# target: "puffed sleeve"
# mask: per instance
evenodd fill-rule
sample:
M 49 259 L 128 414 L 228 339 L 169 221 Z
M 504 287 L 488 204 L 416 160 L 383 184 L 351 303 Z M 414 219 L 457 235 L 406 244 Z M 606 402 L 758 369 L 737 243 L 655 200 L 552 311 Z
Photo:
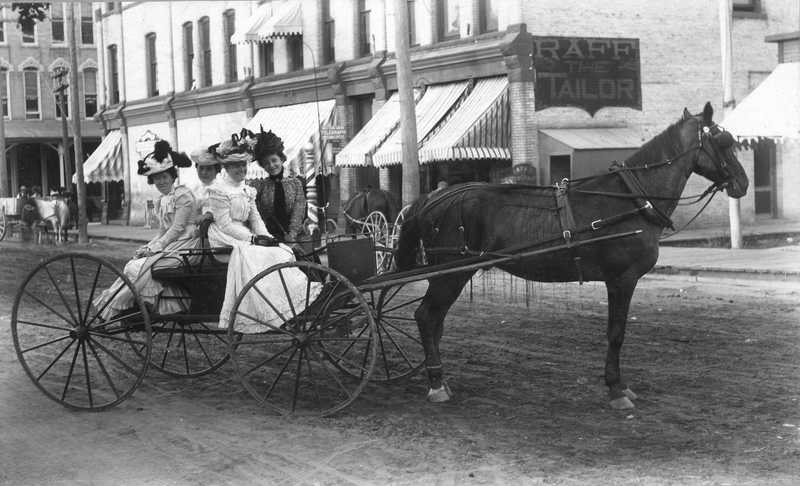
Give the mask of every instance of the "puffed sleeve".
M 294 199 L 291 204 L 291 212 L 287 238 L 289 240 L 295 240 L 297 236 L 302 232 L 302 224 L 306 215 L 306 202 L 305 191 L 302 182 L 298 179 L 293 179 L 296 190 L 295 192 Z
M 267 235 L 271 236 L 266 228 L 256 204 L 256 190 L 251 187 L 247 187 L 247 191 L 249 203 L 248 221 L 253 234 L 260 235 Z
M 187 187 L 180 186 L 175 189 L 173 197 L 174 210 L 174 214 L 171 225 L 167 228 L 162 227 L 160 236 L 151 241 L 147 246 L 153 251 L 160 251 L 169 244 L 175 241 L 185 233 L 188 225 L 192 223 L 195 204 L 195 199 L 191 191 Z
M 210 211 L 214 217 L 213 225 L 216 225 L 219 230 L 228 235 L 238 240 L 245 241 L 249 241 L 252 235 L 245 227 L 234 224 L 230 211 L 231 206 L 230 197 L 225 193 L 209 187 L 208 194 L 208 201 L 204 211 Z

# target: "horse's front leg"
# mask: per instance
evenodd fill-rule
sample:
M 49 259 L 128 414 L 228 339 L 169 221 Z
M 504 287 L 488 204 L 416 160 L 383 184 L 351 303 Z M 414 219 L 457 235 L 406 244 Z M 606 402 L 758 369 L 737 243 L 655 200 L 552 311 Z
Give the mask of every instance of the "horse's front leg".
M 608 347 L 605 366 L 605 382 L 609 388 L 610 404 L 613 409 L 629 409 L 634 408 L 633 400 L 636 396 L 621 379 L 619 360 L 621 348 L 623 343 L 630 304 L 638 279 L 634 278 L 621 278 L 616 280 L 606 282 L 608 298 L 608 322 L 607 331 Z

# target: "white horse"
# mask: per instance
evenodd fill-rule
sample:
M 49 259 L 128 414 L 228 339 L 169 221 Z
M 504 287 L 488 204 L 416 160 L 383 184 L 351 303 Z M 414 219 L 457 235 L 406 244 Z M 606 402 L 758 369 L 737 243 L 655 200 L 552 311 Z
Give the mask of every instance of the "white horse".
M 46 234 L 50 227 L 52 227 L 55 237 L 56 244 L 67 240 L 67 229 L 70 224 L 70 211 L 67 199 L 63 198 L 56 193 L 51 195 L 49 199 L 35 199 L 40 220 L 36 223 L 42 223 Z M 42 237 L 42 232 L 38 233 L 37 243 L 41 243 Z

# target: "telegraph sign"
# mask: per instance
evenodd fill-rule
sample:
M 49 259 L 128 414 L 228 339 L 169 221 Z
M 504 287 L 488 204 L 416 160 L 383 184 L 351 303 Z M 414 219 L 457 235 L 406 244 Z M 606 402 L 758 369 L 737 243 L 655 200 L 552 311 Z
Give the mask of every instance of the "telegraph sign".
M 549 107 L 572 106 L 584 109 L 593 116 L 600 108 L 609 106 L 626 107 L 641 110 L 641 85 L 639 40 L 631 38 L 538 37 L 533 38 L 533 56 L 535 72 L 535 110 L 539 111 Z

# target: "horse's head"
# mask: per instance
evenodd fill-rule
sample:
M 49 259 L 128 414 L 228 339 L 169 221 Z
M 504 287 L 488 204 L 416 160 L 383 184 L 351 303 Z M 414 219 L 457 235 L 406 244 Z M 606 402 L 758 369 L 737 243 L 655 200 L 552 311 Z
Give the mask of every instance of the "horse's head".
M 693 126 L 692 131 L 686 136 L 693 137 L 697 146 L 697 152 L 693 166 L 693 171 L 715 183 L 717 187 L 724 188 L 729 196 L 733 198 L 739 198 L 745 195 L 749 184 L 748 178 L 734 152 L 734 137 L 713 121 L 713 109 L 710 103 L 706 103 L 703 112 L 698 115 L 691 115 L 685 108 L 683 116 L 683 122 L 691 121 L 695 123 L 684 123 L 685 127 Z

